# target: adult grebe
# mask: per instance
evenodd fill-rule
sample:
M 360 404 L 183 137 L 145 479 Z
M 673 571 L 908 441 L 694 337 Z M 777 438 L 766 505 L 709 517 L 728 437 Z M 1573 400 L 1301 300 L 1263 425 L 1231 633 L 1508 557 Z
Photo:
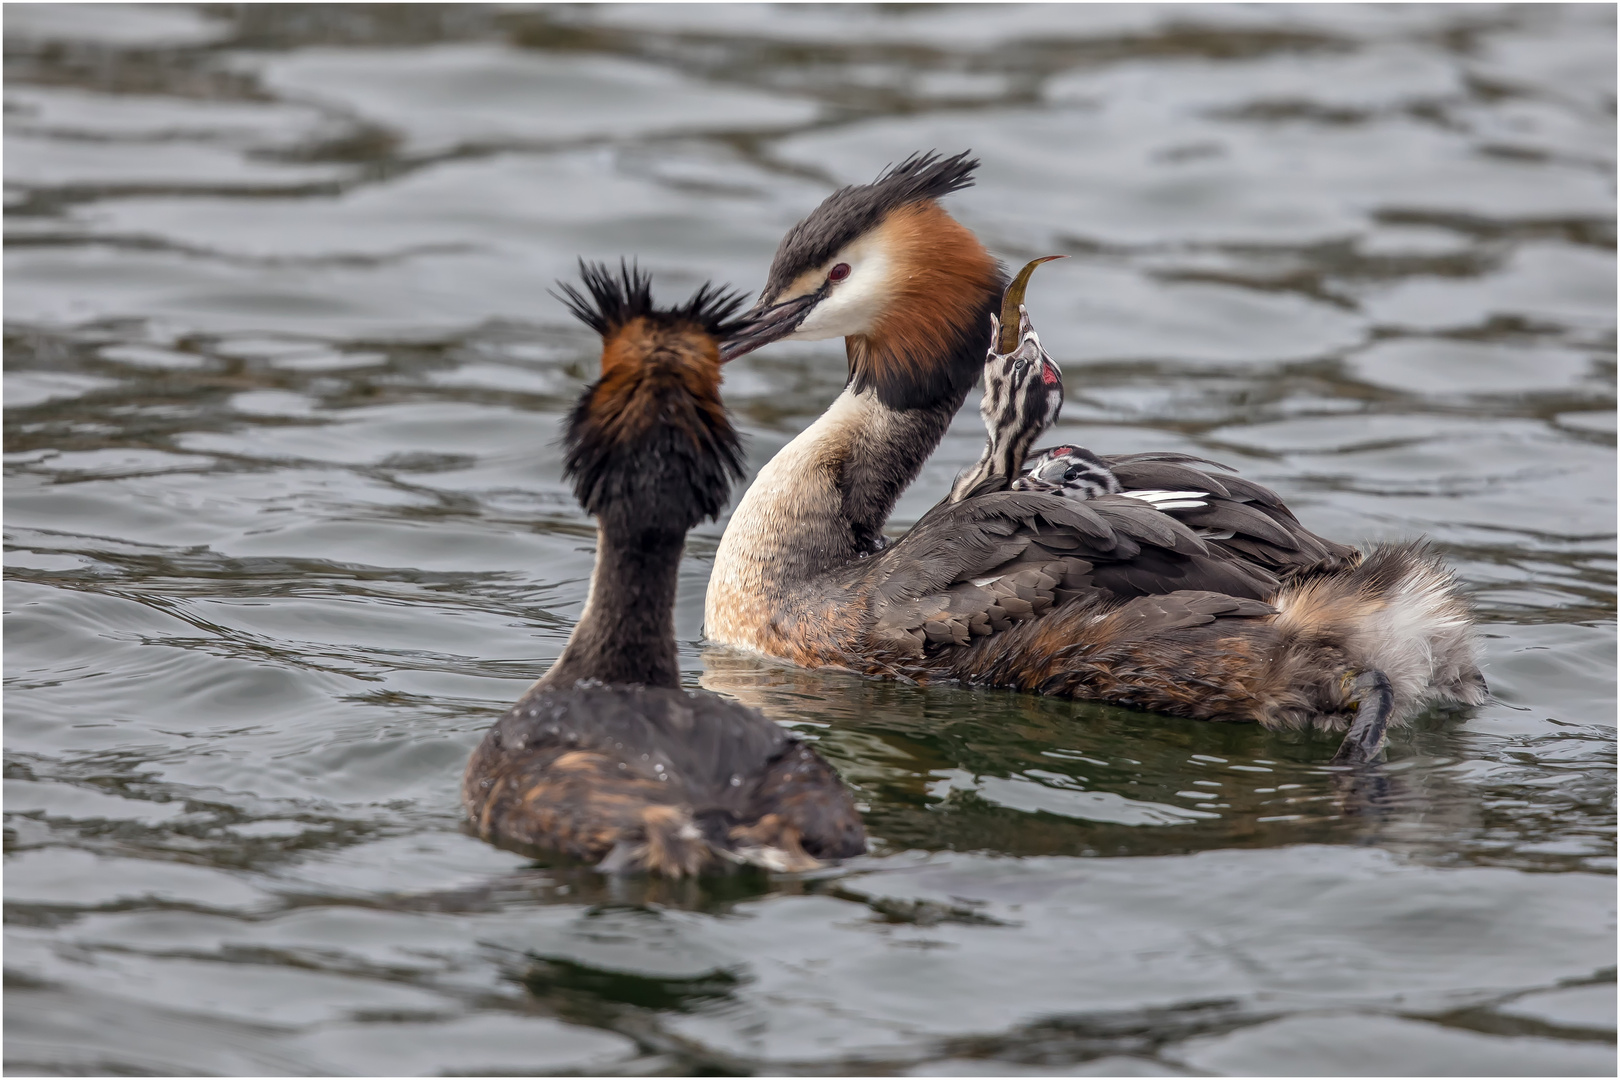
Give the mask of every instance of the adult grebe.
M 880 532 L 896 500 L 932 452 L 983 366 L 985 338 L 1006 280 L 987 250 L 939 206 L 937 198 L 969 185 L 976 160 L 915 155 L 870 185 L 838 190 L 782 240 L 760 300 L 722 353 L 729 359 L 775 339 L 845 336 L 850 382 L 828 411 L 765 466 L 733 513 L 717 554 L 705 606 L 709 637 L 811 665 L 837 665 L 878 674 L 928 675 L 1136 706 L 1203 719 L 1256 720 L 1268 726 L 1345 726 L 1353 705 L 1388 683 L 1386 718 L 1404 718 L 1430 697 L 1476 704 L 1484 699 L 1469 609 L 1450 571 L 1420 546 L 1383 546 L 1365 555 L 1309 533 L 1274 494 L 1248 480 L 1194 470 L 1187 455 L 1144 454 L 1112 459 L 1107 468 L 1125 489 L 1204 491 L 1204 507 L 1162 508 L 1115 494 L 1077 502 L 1040 491 L 994 490 L 941 503 L 900 541 L 886 545 Z
M 583 393 L 567 422 L 565 471 L 581 504 L 598 519 L 598 555 L 585 608 L 558 662 L 490 730 L 469 760 L 461 790 L 466 815 L 484 839 L 560 851 L 593 862 L 606 872 L 642 870 L 677 877 L 740 861 L 780 870 L 802 870 L 865 851 L 865 834 L 858 814 L 836 774 L 813 750 L 753 709 L 679 685 L 673 618 L 678 565 L 687 529 L 719 512 L 741 467 L 738 437 L 719 398 L 720 364 L 717 339 L 742 303 L 736 296 L 703 286 L 681 307 L 654 308 L 647 275 L 623 266 L 616 277 L 605 266 L 580 264 L 588 297 L 564 284 L 568 307 L 603 337 L 602 376 Z

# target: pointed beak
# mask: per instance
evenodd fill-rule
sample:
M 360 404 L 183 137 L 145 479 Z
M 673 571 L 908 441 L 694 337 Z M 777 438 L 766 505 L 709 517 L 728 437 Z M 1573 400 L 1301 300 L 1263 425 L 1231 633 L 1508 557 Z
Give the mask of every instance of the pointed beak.
M 728 362 L 763 346 L 787 336 L 795 330 L 811 307 L 821 298 L 819 293 L 812 293 L 767 307 L 759 304 L 742 316 L 723 341 L 720 355 L 722 363 Z

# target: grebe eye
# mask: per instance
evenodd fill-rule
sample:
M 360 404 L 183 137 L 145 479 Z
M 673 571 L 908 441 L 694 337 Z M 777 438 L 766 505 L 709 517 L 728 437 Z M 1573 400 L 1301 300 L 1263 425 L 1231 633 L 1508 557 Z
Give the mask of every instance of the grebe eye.
M 847 278 L 851 271 L 850 265 L 846 263 L 839 263 L 830 269 L 827 276 L 829 281 L 834 282 L 838 282 Z

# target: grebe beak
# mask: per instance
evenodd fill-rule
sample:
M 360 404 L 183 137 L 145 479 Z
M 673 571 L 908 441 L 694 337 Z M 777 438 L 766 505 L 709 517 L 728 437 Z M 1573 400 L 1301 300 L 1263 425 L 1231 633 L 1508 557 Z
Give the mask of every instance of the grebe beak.
M 722 363 L 728 362 L 765 345 L 787 336 L 795 330 L 809 311 L 823 296 L 817 292 L 772 305 L 757 304 L 742 316 L 721 345 L 720 358 Z
M 998 354 L 1009 354 L 1017 347 L 1021 338 L 1020 317 L 1020 308 L 1023 303 L 1028 283 L 1035 268 L 1042 263 L 1069 257 L 1064 255 L 1054 255 L 1034 259 L 1025 265 L 1016 276 L 1004 295 L 999 323 L 999 336 L 993 347 Z

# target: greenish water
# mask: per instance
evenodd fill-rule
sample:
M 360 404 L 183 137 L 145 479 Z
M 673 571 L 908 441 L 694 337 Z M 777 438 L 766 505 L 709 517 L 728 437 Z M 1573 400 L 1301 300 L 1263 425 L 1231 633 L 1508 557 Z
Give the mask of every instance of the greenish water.
M 6 5 L 5 1058 L 9 1073 L 867 1072 L 871 1073 L 1606 1074 L 1615 1070 L 1615 461 L 1614 16 L 1613 7 L 895 7 L 65 6 Z M 1430 716 L 1390 740 L 1386 811 L 1346 815 L 1326 769 L 1331 741 L 987 692 L 914 688 L 810 672 L 702 646 L 702 593 L 723 521 L 690 539 L 677 618 L 688 682 L 738 696 L 819 741 L 866 807 L 874 854 L 810 878 L 663 884 L 535 864 L 458 831 L 458 773 L 484 729 L 558 653 L 583 602 L 595 533 L 560 481 L 558 421 L 595 365 L 595 343 L 545 291 L 577 258 L 637 255 L 670 299 L 710 277 L 757 289 L 780 234 L 833 188 L 929 147 L 981 153 L 980 183 L 950 205 L 1007 262 L 1070 253 L 1034 280 L 1029 303 L 1070 387 L 1059 437 L 1111 452 L 1172 448 L 1215 457 L 1278 489 L 1317 532 L 1352 541 L 1430 534 L 1464 575 L 1480 607 L 1495 702 L 1469 716 Z M 833 399 L 845 369 L 838 343 L 777 344 L 728 367 L 726 389 L 757 468 Z M 983 433 L 972 401 L 895 518 L 913 522 L 977 454 Z

